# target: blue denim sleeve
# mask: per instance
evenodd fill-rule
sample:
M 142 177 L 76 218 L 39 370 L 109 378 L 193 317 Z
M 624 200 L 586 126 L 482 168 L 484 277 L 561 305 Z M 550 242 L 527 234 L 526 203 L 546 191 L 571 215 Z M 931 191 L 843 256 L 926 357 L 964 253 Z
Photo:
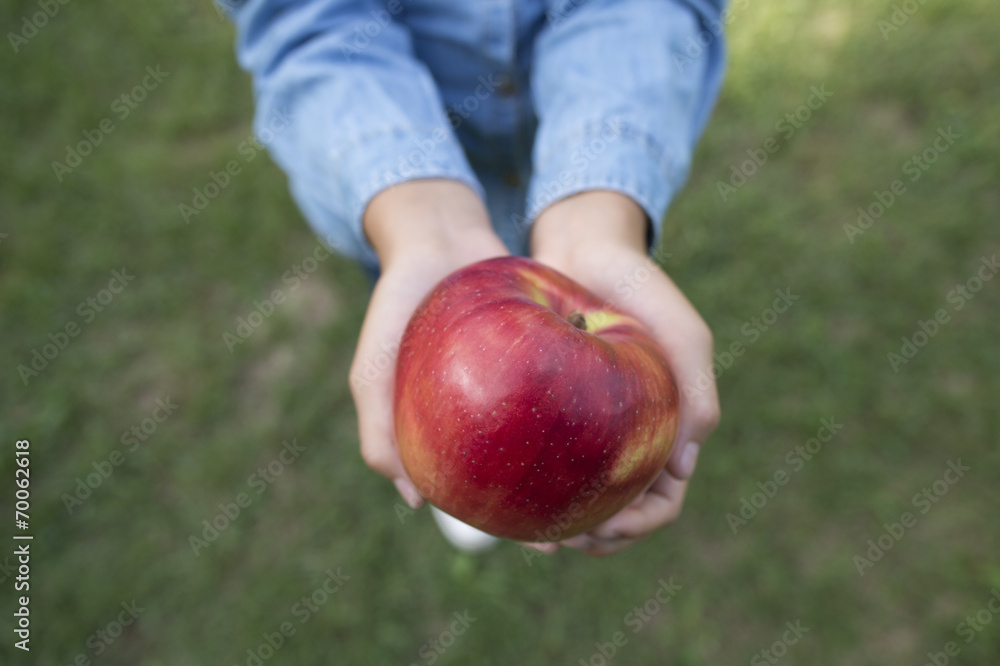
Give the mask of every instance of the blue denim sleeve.
M 402 11 L 401 0 L 377 3 L 360 0 L 221 0 L 237 29 L 237 56 L 241 66 L 252 74 L 256 101 L 255 133 L 288 176 L 292 193 L 314 230 L 338 251 L 373 269 L 379 262 L 363 232 L 360 220 L 373 195 L 396 183 L 417 178 L 447 178 L 465 182 L 482 195 L 482 190 L 451 128 L 437 88 L 427 68 L 413 56 L 411 36 L 399 19 Z
M 704 0 L 556 0 L 547 12 L 548 20 L 536 43 L 531 90 L 540 122 L 532 155 L 534 173 L 528 192 L 526 217 L 532 221 L 546 206 L 563 197 L 590 189 L 610 189 L 627 195 L 643 207 L 653 224 L 653 248 L 658 242 L 667 205 L 686 179 L 694 146 L 707 121 L 720 89 L 725 57 L 721 22 L 723 3 Z

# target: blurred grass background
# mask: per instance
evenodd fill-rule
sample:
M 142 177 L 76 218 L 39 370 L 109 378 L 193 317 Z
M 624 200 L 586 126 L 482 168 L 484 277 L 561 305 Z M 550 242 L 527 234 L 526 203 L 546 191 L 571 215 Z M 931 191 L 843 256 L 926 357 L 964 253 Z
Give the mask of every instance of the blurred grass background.
M 288 620 L 296 631 L 265 664 L 427 664 L 433 639 L 449 643 L 438 664 L 601 664 L 594 647 L 624 633 L 615 664 L 751 664 L 797 620 L 810 630 L 780 658 L 788 664 L 922 664 L 952 640 L 961 648 L 952 664 L 998 664 L 1000 618 L 984 609 L 1000 579 L 997 476 L 1000 471 L 1000 280 L 990 281 L 959 311 L 945 297 L 1000 249 L 1000 6 L 986 0 L 920 3 L 831 1 L 737 2 L 730 23 L 730 70 L 719 105 L 698 152 L 690 181 L 667 215 L 666 267 L 713 327 L 719 351 L 740 340 L 748 349 L 719 377 L 724 421 L 706 448 L 681 521 L 623 555 L 596 561 L 571 551 L 529 561 L 511 544 L 480 558 L 458 555 L 443 542 L 425 510 L 399 521 L 393 487 L 363 467 L 346 376 L 367 298 L 367 278 L 345 259 L 329 258 L 294 288 L 282 277 L 317 247 L 274 164 L 260 154 L 248 162 L 237 147 L 252 132 L 250 80 L 233 62 L 232 29 L 207 2 L 68 3 L 28 42 L 4 52 L 0 89 L 0 335 L 3 341 L 0 514 L 13 513 L 13 440 L 32 441 L 32 652 L 13 650 L 11 573 L 3 569 L 0 663 L 69 664 L 81 654 L 99 664 L 241 664 Z M 232 354 L 221 337 L 276 288 L 290 299 Z M 177 209 L 232 159 L 243 171 L 188 225 Z M 952 318 L 915 357 L 895 373 L 886 358 L 942 307 Z M 853 559 L 907 510 L 918 522 L 861 577 Z M 108 116 L 115 129 L 59 183 L 50 164 Z M 790 473 L 789 483 L 734 535 L 727 517 L 780 469 Z M 26 387 L 17 369 L 71 320 L 83 329 Z M 897 178 L 908 190 L 853 244 L 843 228 Z M 188 538 L 243 491 L 254 501 L 196 557 Z M 845 426 L 800 472 L 785 460 L 786 453 L 815 435 L 824 416 Z M 723 199 L 718 184 L 772 136 L 780 147 L 743 185 Z M 77 308 L 123 267 L 137 277 L 87 324 Z M 294 439 L 307 449 L 258 495 L 246 481 Z M 125 460 L 70 514 L 62 498 L 115 451 Z M 949 458 L 972 468 L 922 515 L 910 498 L 943 477 Z M 170 74 L 123 119 L 109 106 L 157 65 Z M 906 162 L 932 144 L 940 127 L 960 136 L 914 183 L 903 171 Z M 752 343 L 743 328 L 786 288 L 801 298 Z M 775 126 L 808 100 L 811 86 L 825 86 L 833 95 L 788 139 Z M 661 578 L 683 588 L 635 634 L 627 614 L 656 594 Z M 179 407 L 133 450 L 120 439 L 168 397 Z M 338 569 L 350 579 L 303 623 L 301 601 Z M 144 611 L 109 646 L 96 637 L 132 599 Z M 39 5 L 19 0 L 0 6 L 3 26 L 15 33 Z M 466 611 L 476 620 L 453 644 L 446 634 L 455 612 Z M 917 9 L 895 31 L 885 32 L 894 5 Z M 992 621 L 970 635 L 958 625 L 978 613 Z

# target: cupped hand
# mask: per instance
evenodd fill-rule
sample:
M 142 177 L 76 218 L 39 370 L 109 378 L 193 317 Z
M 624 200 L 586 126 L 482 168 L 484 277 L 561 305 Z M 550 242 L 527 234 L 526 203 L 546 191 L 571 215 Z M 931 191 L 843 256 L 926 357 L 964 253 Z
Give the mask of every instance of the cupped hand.
M 720 411 L 715 382 L 711 371 L 713 347 L 711 331 L 681 291 L 646 254 L 647 215 L 632 199 L 611 191 L 589 191 L 564 199 L 546 209 L 536 221 L 532 234 L 532 257 L 581 283 L 597 295 L 645 324 L 663 349 L 677 384 L 680 401 L 680 421 L 670 459 L 652 485 L 626 508 L 588 533 L 556 543 L 524 544 L 546 553 L 555 552 L 561 544 L 598 557 L 620 552 L 678 518 L 701 447 L 719 423 Z
M 350 385 L 358 415 L 362 458 L 372 469 L 393 481 L 403 499 L 414 509 L 423 504 L 423 499 L 404 469 L 398 453 L 394 431 L 393 405 L 395 370 L 400 340 L 411 316 L 421 301 L 440 280 L 463 266 L 492 257 L 509 254 L 492 229 L 486 209 L 474 191 L 459 182 L 444 180 L 414 180 L 381 192 L 368 204 L 363 221 L 364 231 L 380 259 L 381 274 L 375 286 L 362 327 L 350 372 Z

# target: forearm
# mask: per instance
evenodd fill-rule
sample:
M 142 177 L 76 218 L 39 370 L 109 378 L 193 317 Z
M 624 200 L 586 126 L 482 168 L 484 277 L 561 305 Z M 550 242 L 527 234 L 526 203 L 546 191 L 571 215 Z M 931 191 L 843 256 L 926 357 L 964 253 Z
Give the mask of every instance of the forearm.
M 633 249 L 641 254 L 645 252 L 647 245 L 648 218 L 642 207 L 632 199 L 615 191 L 603 190 L 590 190 L 560 200 L 545 209 L 533 224 L 531 242 L 532 256 L 547 258 L 564 264 L 587 248 L 614 247 Z
M 704 1 L 594 0 L 576 4 L 559 24 L 543 30 L 536 46 L 531 89 L 540 121 L 533 158 L 534 174 L 528 194 L 527 219 L 537 219 L 552 203 L 576 193 L 594 190 L 610 190 L 624 194 L 643 208 L 651 224 L 648 248 L 656 245 L 662 218 L 669 202 L 686 178 L 693 149 L 716 97 L 722 73 L 723 39 L 708 31 L 705 22 L 718 19 L 718 5 Z M 677 55 L 704 34 L 714 37 L 698 57 L 678 64 Z
M 384 269 L 408 257 L 427 257 L 460 251 L 470 257 L 493 256 L 502 252 L 502 245 L 492 229 L 486 208 L 478 194 L 466 184 L 457 181 L 442 179 L 410 180 L 373 196 L 363 215 L 363 232 L 375 251 Z
M 292 4 L 278 0 L 257 0 L 230 11 L 238 30 L 238 54 L 241 65 L 253 74 L 259 134 L 271 155 L 288 175 L 294 197 L 318 234 L 342 253 L 374 268 L 379 260 L 362 226 L 363 214 L 377 193 L 414 179 L 446 179 L 463 182 L 473 190 L 480 188 L 445 114 L 437 87 L 427 67 L 414 55 L 411 36 L 400 11 L 383 12 L 384 24 L 375 38 L 362 49 L 352 47 L 354 35 L 373 20 L 367 3 L 345 0 L 304 0 Z M 267 121 L 278 112 L 291 119 L 279 128 L 267 128 Z

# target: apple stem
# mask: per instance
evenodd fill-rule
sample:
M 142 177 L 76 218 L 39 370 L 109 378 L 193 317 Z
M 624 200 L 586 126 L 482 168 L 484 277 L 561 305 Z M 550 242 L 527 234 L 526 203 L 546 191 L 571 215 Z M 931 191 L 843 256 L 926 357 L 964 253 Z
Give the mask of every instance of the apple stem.
M 569 322 L 578 329 L 582 330 L 586 330 L 586 321 L 584 315 L 578 311 L 574 309 L 567 318 Z

